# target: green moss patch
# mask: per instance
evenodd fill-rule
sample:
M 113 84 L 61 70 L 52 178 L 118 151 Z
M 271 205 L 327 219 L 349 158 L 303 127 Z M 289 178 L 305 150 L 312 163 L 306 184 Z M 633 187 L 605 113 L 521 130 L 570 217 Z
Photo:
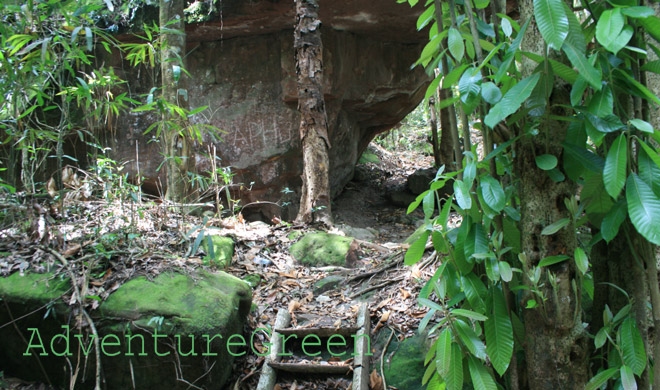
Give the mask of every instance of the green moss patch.
M 308 233 L 297 242 L 290 247 L 290 252 L 294 258 L 303 264 L 311 266 L 326 266 L 330 265 L 341 266 L 345 265 L 346 255 L 354 238 L 326 233 Z
M 428 346 L 426 343 L 428 340 L 426 336 L 415 335 L 400 342 L 392 341 L 389 346 L 385 356 L 390 356 L 391 352 L 395 351 L 391 358 L 385 361 L 384 367 L 384 373 L 388 384 L 399 389 L 418 390 L 422 390 L 426 388 L 422 383 L 423 375 L 425 371 L 424 360 Z M 381 331 L 377 340 L 378 349 L 382 348 L 389 335 L 389 331 Z M 380 367 L 380 362 L 376 362 L 376 367 Z
M 173 273 L 161 274 L 152 281 L 142 277 L 127 282 L 110 296 L 100 307 L 102 315 L 107 318 L 123 318 L 131 320 L 149 320 L 154 317 L 164 317 L 178 333 L 197 334 L 214 329 L 225 329 L 232 326 L 232 321 L 242 321 L 250 307 L 251 293 L 249 285 L 241 280 L 223 272 L 216 273 L 200 272 L 199 275 L 190 276 Z
M 45 303 L 60 297 L 68 291 L 71 285 L 68 278 L 61 278 L 51 273 L 40 274 L 27 272 L 23 275 L 16 273 L 12 274 L 7 277 L 0 277 L 0 297 L 10 302 L 28 302 L 28 301 Z
M 203 248 L 207 255 L 203 260 L 205 265 L 220 268 L 227 268 L 231 263 L 234 252 L 234 242 L 231 238 L 217 235 L 208 235 L 203 240 Z M 211 248 L 209 245 L 209 237 L 211 242 Z

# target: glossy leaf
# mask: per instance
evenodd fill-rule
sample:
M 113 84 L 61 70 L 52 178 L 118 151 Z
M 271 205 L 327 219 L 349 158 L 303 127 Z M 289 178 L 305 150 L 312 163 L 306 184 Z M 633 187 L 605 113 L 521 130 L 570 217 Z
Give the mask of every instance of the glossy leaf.
M 484 367 L 483 363 L 473 357 L 468 357 L 468 365 L 471 379 L 472 379 L 473 388 L 476 390 L 497 390 L 497 387 L 491 375 L 488 370 Z
M 565 255 L 555 255 L 553 256 L 549 256 L 544 258 L 539 262 L 538 266 L 541 267 L 545 267 L 549 266 L 565 261 L 569 259 L 569 257 Z
M 645 148 L 641 148 L 639 151 L 638 158 L 639 175 L 641 179 L 645 181 L 647 185 L 649 185 L 655 194 L 655 195 L 660 197 L 660 168 L 653 160 L 649 155 Z
M 623 188 L 626 180 L 627 160 L 627 140 L 625 134 L 620 134 L 611 145 L 606 159 L 603 173 L 603 177 L 605 188 L 609 195 L 616 199 Z
M 451 363 L 452 335 L 451 328 L 445 328 L 441 333 L 437 340 L 436 347 L 436 368 L 439 375 L 444 378 L 449 374 Z
M 446 385 L 446 390 L 462 390 L 464 381 L 463 376 L 463 356 L 462 351 L 460 347 L 457 343 L 453 343 L 451 350 L 451 363 L 448 375 L 444 377 Z
M 460 33 L 453 27 L 449 29 L 448 35 L 448 39 L 447 44 L 448 44 L 448 48 L 450 52 L 457 62 L 461 62 L 463 58 L 465 52 L 465 48 L 463 40 Z
M 487 82 L 482 84 L 481 89 L 481 94 L 485 101 L 490 104 L 495 104 L 501 100 L 502 96 L 501 90 L 492 82 Z
M 541 235 L 552 235 L 559 231 L 561 229 L 568 225 L 570 223 L 570 219 L 568 218 L 563 218 L 547 226 L 542 230 Z
M 542 155 L 536 156 L 535 160 L 536 164 L 539 168 L 543 170 L 548 171 L 556 167 L 558 162 L 556 156 L 549 154 L 546 154 Z
M 468 350 L 471 354 L 481 360 L 486 360 L 486 348 L 484 344 L 481 339 L 477 335 L 471 326 L 462 320 L 456 319 L 454 323 L 459 337 L 462 343 Z
M 488 206 L 495 211 L 499 212 L 503 210 L 506 204 L 506 197 L 503 189 L 500 183 L 492 177 L 489 174 L 481 178 L 480 187 L 481 193 L 483 198 Z
M 491 128 L 492 128 L 507 117 L 517 111 L 525 100 L 529 97 L 540 78 L 540 73 L 535 73 L 535 74 L 522 80 L 508 91 L 502 98 L 499 103 L 496 104 L 485 117 L 485 124 Z
M 621 382 L 624 390 L 636 390 L 638 389 L 636 381 L 634 377 L 634 373 L 630 367 L 623 365 L 620 370 Z
M 626 199 L 628 206 L 628 212 L 631 220 L 637 231 L 648 240 L 656 245 L 660 245 L 660 224 L 656 223 L 660 220 L 660 199 L 653 192 L 649 186 L 636 174 L 632 173 L 628 177 L 626 184 Z
M 601 233 L 604 240 L 608 243 L 617 235 L 621 224 L 625 219 L 627 215 L 626 203 L 624 199 L 620 199 L 609 211 L 605 216 L 602 221 L 601 226 Z
M 600 71 L 596 69 L 593 65 L 591 65 L 583 53 L 578 50 L 572 43 L 567 41 L 562 47 L 562 49 L 565 53 L 573 66 L 577 69 L 579 73 L 594 89 L 599 90 L 602 88 L 601 82 L 602 78 Z
M 460 180 L 456 180 L 453 185 L 455 198 L 459 207 L 465 210 L 469 210 L 472 205 L 472 201 L 471 197 L 470 190 L 466 183 Z
M 567 15 L 561 0 L 534 0 L 534 16 L 536 20 L 538 28 L 549 47 L 559 51 L 569 32 L 569 24 Z
M 582 248 L 578 247 L 577 247 L 574 252 L 574 257 L 576 265 L 576 266 L 582 275 L 586 274 L 589 264 L 587 256 L 585 252 Z
M 431 231 L 425 230 L 422 234 L 419 239 L 412 243 L 406 252 L 404 262 L 407 265 L 412 265 L 418 262 L 422 258 L 430 232 Z
M 514 348 L 513 329 L 506 305 L 505 299 L 502 292 L 499 288 L 493 287 L 491 291 L 493 299 L 492 310 L 488 318 L 484 324 L 484 330 L 486 341 L 486 347 L 491 363 L 500 376 L 504 375 L 510 363 Z
M 596 38 L 600 44 L 609 49 L 610 45 L 614 42 L 621 32 L 625 23 L 625 19 L 620 8 L 614 8 L 603 11 L 597 22 L 596 29 Z
M 624 320 L 619 329 L 619 332 L 623 361 L 625 365 L 631 368 L 636 375 L 641 375 L 646 365 L 646 354 L 643 341 L 638 329 L 633 318 L 629 317 Z
M 611 378 L 619 371 L 619 367 L 610 368 L 602 371 L 598 373 L 589 381 L 585 387 L 585 390 L 595 390 L 599 389 Z

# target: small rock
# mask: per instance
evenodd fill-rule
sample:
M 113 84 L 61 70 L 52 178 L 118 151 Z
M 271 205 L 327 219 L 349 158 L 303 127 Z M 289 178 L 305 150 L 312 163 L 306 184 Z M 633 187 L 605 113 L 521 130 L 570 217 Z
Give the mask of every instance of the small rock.
M 339 235 L 326 233 L 309 233 L 304 236 L 297 242 L 290 247 L 290 253 L 296 260 L 305 265 L 312 266 L 328 266 L 332 265 L 339 266 L 346 266 L 347 255 L 350 251 L 353 238 L 349 237 L 344 237 Z
M 339 275 L 332 275 L 318 281 L 314 285 L 314 295 L 319 295 L 336 288 L 342 283 L 344 282 L 345 278 Z

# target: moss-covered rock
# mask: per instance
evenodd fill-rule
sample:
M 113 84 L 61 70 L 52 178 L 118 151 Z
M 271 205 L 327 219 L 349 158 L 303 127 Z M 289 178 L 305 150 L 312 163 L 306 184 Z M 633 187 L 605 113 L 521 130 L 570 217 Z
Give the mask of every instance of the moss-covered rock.
M 422 390 L 426 388 L 422 383 L 423 374 L 425 372 L 424 359 L 429 347 L 427 344 L 428 338 L 424 336 L 415 335 L 400 342 L 393 338 L 385 355 L 386 360 L 383 366 L 387 384 L 399 389 L 416 390 Z M 376 342 L 376 348 L 381 350 L 389 335 L 389 331 L 381 331 Z M 375 364 L 380 367 L 380 360 Z M 388 359 L 392 351 L 394 354 Z
M 319 295 L 336 288 L 343 283 L 346 279 L 345 277 L 338 275 L 331 275 L 318 281 L 314 285 L 314 289 L 313 291 L 315 295 Z
M 228 346 L 228 339 L 234 335 L 233 343 L 239 341 L 247 315 L 251 307 L 251 290 L 247 283 L 223 272 L 215 273 L 200 271 L 190 274 L 164 273 L 151 280 L 141 277 L 126 282 L 101 304 L 98 310 L 90 312 L 101 340 L 101 358 L 106 388 L 153 388 L 182 389 L 188 387 L 179 377 L 191 382 L 203 378 L 194 384 L 204 388 L 222 388 L 231 373 L 232 353 L 238 353 L 240 348 Z M 32 356 L 23 356 L 27 346 L 12 325 L 0 329 L 0 365 L 7 374 L 30 380 L 46 381 L 33 356 L 44 351 L 47 355 L 39 356 L 49 381 L 68 389 L 71 376 L 65 356 L 56 356 L 56 352 L 70 351 L 69 362 L 81 361 L 79 344 L 84 343 L 83 348 L 89 348 L 85 377 L 94 378 L 95 352 L 88 333 L 83 332 L 82 339 L 78 339 L 74 311 L 78 307 L 64 305 L 58 298 L 69 290 L 69 285 L 50 275 L 29 274 L 22 276 L 16 274 L 6 278 L 0 278 L 0 297 L 8 303 L 9 311 L 0 306 L 0 324 L 19 318 L 15 324 L 32 346 Z M 77 383 L 76 388 L 92 388 L 94 380 L 87 380 L 85 384 Z M 52 312 L 44 319 L 44 310 L 55 308 Z M 54 300 L 61 303 L 54 305 L 49 303 Z
M 327 266 L 331 265 L 340 266 L 344 266 L 346 261 L 346 256 L 350 249 L 353 238 L 327 233 L 308 233 L 297 242 L 290 247 L 290 252 L 294 258 L 303 264 L 311 266 Z
M 262 279 L 260 275 L 258 274 L 249 274 L 244 277 L 243 280 L 249 284 L 252 288 L 256 288 L 260 284 Z
M 204 265 L 226 269 L 231 263 L 234 252 L 234 242 L 231 238 L 217 235 L 208 235 L 203 240 L 203 248 L 207 256 L 203 259 Z M 209 237 L 212 244 L 212 248 L 209 247 Z

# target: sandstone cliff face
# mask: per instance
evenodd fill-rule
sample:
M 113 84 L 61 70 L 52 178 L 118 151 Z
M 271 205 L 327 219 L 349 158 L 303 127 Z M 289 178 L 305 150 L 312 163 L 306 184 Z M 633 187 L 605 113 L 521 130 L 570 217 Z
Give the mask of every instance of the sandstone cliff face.
M 216 144 L 222 167 L 231 165 L 235 183 L 242 183 L 251 190 L 234 188 L 235 196 L 241 196 L 243 205 L 257 201 L 292 202 L 282 209 L 275 206 L 250 206 L 245 213 L 260 211 L 268 217 L 279 214 L 286 219 L 295 216 L 301 183 L 302 159 L 298 130 L 299 124 L 293 43 L 293 8 L 290 1 L 243 1 L 240 6 L 229 0 L 224 0 L 226 7 L 223 11 L 222 30 L 219 21 L 191 25 L 188 29 L 188 69 L 192 77 L 189 87 L 190 107 L 209 106 L 208 110 L 195 116 L 192 122 L 207 123 L 223 130 L 222 142 Z M 429 77 L 419 68 L 410 70 L 422 47 L 420 37 L 414 33 L 415 11 L 406 6 L 383 0 L 388 5 L 370 5 L 371 1 L 346 1 L 322 3 L 330 23 L 325 23 L 322 32 L 324 47 L 324 86 L 330 138 L 330 179 L 333 194 L 337 194 L 352 177 L 354 167 L 362 151 L 375 135 L 394 126 L 422 100 Z M 136 161 L 136 141 L 139 146 L 140 173 L 152 187 L 158 182 L 158 167 L 162 161 L 159 145 L 142 134 L 155 118 L 131 114 L 121 119 L 111 142 L 115 159 Z M 133 83 L 135 92 L 148 91 L 158 77 L 139 72 L 115 60 L 116 68 Z M 208 138 L 204 145 L 198 145 L 195 158 L 197 170 L 201 173 L 210 170 L 207 148 Z M 393 20 L 392 9 L 408 15 L 395 24 L 387 24 Z M 297 192 L 287 195 L 281 193 L 285 187 Z M 135 171 L 133 163 L 127 167 Z

